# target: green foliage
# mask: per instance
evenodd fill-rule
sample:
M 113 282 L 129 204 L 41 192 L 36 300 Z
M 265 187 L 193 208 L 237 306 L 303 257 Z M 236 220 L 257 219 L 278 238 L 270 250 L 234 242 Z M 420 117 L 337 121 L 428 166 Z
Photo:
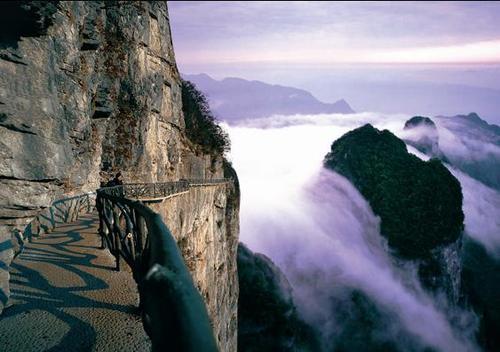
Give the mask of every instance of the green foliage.
M 187 136 L 194 143 L 200 146 L 204 152 L 214 154 L 222 154 L 230 150 L 230 141 L 226 132 L 217 124 L 216 120 L 211 111 L 207 100 L 203 93 L 198 90 L 194 84 L 188 81 L 182 80 L 182 96 L 183 110 Z
M 442 164 L 439 160 L 435 159 L 425 162 L 407 152 L 404 142 L 387 130 L 380 131 L 368 124 L 360 128 L 349 132 L 333 143 L 324 161 L 325 166 L 349 178 L 360 192 L 369 202 L 374 212 L 381 217 L 381 232 L 388 240 L 390 246 L 397 251 L 399 255 L 409 258 L 423 258 L 429 256 L 429 251 L 437 246 L 450 243 L 458 239 L 463 229 L 462 195 L 460 184 Z

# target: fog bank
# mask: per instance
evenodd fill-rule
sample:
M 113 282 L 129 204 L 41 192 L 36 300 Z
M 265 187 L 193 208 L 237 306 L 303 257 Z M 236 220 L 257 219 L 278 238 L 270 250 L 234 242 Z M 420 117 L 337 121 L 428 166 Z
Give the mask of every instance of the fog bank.
M 423 350 L 427 345 L 443 351 L 470 351 L 476 349 L 470 338 L 475 328 L 476 318 L 468 312 L 453 312 L 454 322 L 450 324 L 446 305 L 423 292 L 412 270 L 401 271 L 388 254 L 385 242 L 379 231 L 379 220 L 373 213 L 368 204 L 348 180 L 337 174 L 323 169 L 322 161 L 332 142 L 348 131 L 369 122 L 379 129 L 387 128 L 401 136 L 402 128 L 409 116 L 364 113 L 351 115 L 298 115 L 289 117 L 277 116 L 271 118 L 248 121 L 243 125 L 227 127 L 232 140 L 231 158 L 239 176 L 242 196 L 241 211 L 241 240 L 253 250 L 266 254 L 282 268 L 292 284 L 299 311 L 307 321 L 320 328 L 325 341 L 335 342 L 344 322 L 336 320 L 335 303 L 344 300 L 348 292 L 361 291 L 383 314 L 385 336 L 378 336 L 382 341 L 389 340 L 407 350 Z M 500 244 L 494 239 L 500 228 L 498 220 L 499 193 L 458 171 L 452 170 L 463 186 L 466 231 L 493 252 Z

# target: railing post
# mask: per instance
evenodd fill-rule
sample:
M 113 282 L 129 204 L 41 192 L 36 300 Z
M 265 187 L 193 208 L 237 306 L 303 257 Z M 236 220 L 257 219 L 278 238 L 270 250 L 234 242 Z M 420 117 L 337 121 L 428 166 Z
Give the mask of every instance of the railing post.
M 133 236 L 133 234 L 129 232 L 126 237 L 128 242 L 128 244 L 130 248 L 132 259 L 135 264 L 136 260 L 136 251 Z
M 96 206 L 98 211 L 99 217 L 99 227 L 98 231 L 100 236 L 101 236 L 101 244 L 100 249 L 104 249 L 106 248 L 105 243 L 105 237 L 104 239 L 105 233 L 105 226 L 103 210 L 104 203 L 104 199 L 100 198 L 99 194 L 98 196 L 97 194 L 96 202 Z
M 137 243 L 139 254 L 142 255 L 145 243 L 145 234 L 146 236 L 145 229 L 145 223 L 144 219 L 141 215 L 136 212 L 135 212 L 137 231 L 138 234 L 137 239 Z
M 102 234 L 101 232 L 101 244 L 100 249 L 106 249 L 106 245 L 104 230 Z M 101 220 L 100 220 L 100 226 L 102 229 L 103 225 L 103 221 Z
M 113 233 L 114 247 L 116 263 L 116 270 L 120 272 L 120 256 L 121 244 L 119 232 L 120 232 L 119 225 L 119 217 L 117 213 L 116 205 L 112 203 L 113 221 L 113 230 L 112 228 Z
M 118 232 L 115 231 L 114 233 L 115 243 L 115 247 L 116 253 L 115 257 L 116 261 L 116 271 L 120 271 L 120 257 L 121 241 L 120 241 Z

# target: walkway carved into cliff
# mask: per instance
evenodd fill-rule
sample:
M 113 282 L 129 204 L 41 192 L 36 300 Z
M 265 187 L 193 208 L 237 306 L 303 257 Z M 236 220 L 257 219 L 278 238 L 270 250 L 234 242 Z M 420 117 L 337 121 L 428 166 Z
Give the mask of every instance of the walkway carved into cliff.
M 212 179 L 208 180 L 184 180 L 164 183 L 123 185 L 97 190 L 96 206 L 100 221 L 99 232 L 103 240 L 103 247 L 107 247 L 116 259 L 116 269 L 120 270 L 120 262 L 122 258 L 132 270 L 133 276 L 138 285 L 144 327 L 152 341 L 153 350 L 162 351 L 167 350 L 190 351 L 218 351 L 207 310 L 202 297 L 196 287 L 175 240 L 160 216 L 142 202 L 129 198 L 155 199 L 171 197 L 188 191 L 190 187 L 211 186 L 231 182 L 226 179 Z
M 0 319 L 0 345 L 7 350 L 62 350 L 66 351 L 95 350 L 147 350 L 152 346 L 153 350 L 216 351 L 217 348 L 204 302 L 194 284 L 174 238 L 160 216 L 147 206 L 148 202 L 155 202 L 189 192 L 190 187 L 206 187 L 223 185 L 232 182 L 228 179 L 208 180 L 183 180 L 174 182 L 143 184 L 130 184 L 102 188 L 97 191 L 96 205 L 98 216 L 94 213 L 85 216 L 76 221 L 61 225 L 46 235 L 31 238 L 11 268 L 12 303 Z M 120 271 L 121 258 L 129 265 Z M 116 259 L 113 267 L 111 254 Z M 143 324 L 139 320 L 141 311 Z M 107 247 L 109 251 L 99 250 Z
M 137 292 L 136 285 L 129 271 L 115 272 L 113 257 L 106 251 L 100 250 L 100 241 L 97 235 L 98 216 L 94 213 L 82 216 L 76 221 L 60 225 L 53 231 L 40 237 L 33 238 L 25 247 L 23 251 L 14 261 L 11 268 L 11 303 L 0 318 L 0 351 L 128 351 L 133 350 L 140 351 L 149 350 L 150 342 L 143 329 L 140 316 L 135 313 L 137 305 Z

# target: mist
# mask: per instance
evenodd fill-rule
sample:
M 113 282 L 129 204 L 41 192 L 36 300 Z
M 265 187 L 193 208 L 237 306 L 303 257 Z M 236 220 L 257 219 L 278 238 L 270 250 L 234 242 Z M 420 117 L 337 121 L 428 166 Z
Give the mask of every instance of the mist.
M 374 215 L 369 205 L 349 181 L 340 175 L 322 168 L 322 161 L 332 142 L 348 131 L 369 122 L 379 129 L 386 128 L 402 136 L 404 123 L 410 116 L 363 113 L 351 115 L 315 115 L 275 116 L 270 118 L 247 121 L 238 126 L 225 126 L 232 139 L 231 159 L 238 172 L 241 188 L 241 240 L 253 250 L 266 254 L 282 269 L 292 285 L 298 310 L 304 319 L 320 331 L 327 348 L 334 346 L 345 323 L 345 316 L 336 319 L 336 307 L 343 304 L 351 291 L 361 292 L 380 310 L 383 327 L 376 338 L 381 341 L 390 341 L 406 350 L 424 350 L 427 346 L 443 351 L 473 351 L 477 349 L 472 338 L 477 326 L 477 319 L 472 313 L 451 308 L 442 298 L 432 297 L 421 288 L 413 268 L 394 261 L 379 230 L 380 219 Z M 461 182 L 464 194 L 465 232 L 493 253 L 498 253 L 499 243 L 495 237 L 500 231 L 500 224 L 497 220 L 500 201 L 499 193 L 447 165 Z M 426 159 L 413 148 L 408 149 Z
M 486 186 L 462 172 L 452 168 L 448 167 L 454 176 L 460 181 L 464 198 L 463 203 L 463 209 L 465 216 L 465 230 L 466 234 L 483 245 L 492 256 L 500 257 L 500 193 L 497 191 Z

